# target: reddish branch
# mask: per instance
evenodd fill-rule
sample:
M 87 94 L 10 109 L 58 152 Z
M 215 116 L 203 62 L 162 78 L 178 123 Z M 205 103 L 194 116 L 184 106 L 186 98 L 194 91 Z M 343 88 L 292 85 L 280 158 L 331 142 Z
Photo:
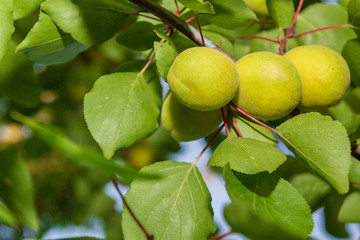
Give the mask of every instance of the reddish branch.
M 133 219 L 135 220 L 138 226 L 139 226 L 146 236 L 147 239 L 149 240 L 153 240 L 154 238 L 155 237 L 151 234 L 149 234 L 145 228 L 140 222 L 131 209 L 128 204 L 120 190 L 118 186 L 117 179 L 116 181 L 115 177 L 112 177 L 112 181 L 123 202 L 125 206 L 128 210 Z
M 233 233 L 233 231 L 230 231 L 230 232 L 217 236 L 211 238 L 208 240 L 220 240 L 229 235 Z
M 225 118 L 224 107 L 221 108 L 222 117 L 225 128 L 226 133 L 229 137 L 230 135 L 230 134 L 227 123 L 227 119 Z
M 352 25 L 346 24 L 339 24 L 341 25 L 337 25 L 329 26 L 325 27 L 312 30 L 297 34 L 291 36 L 288 38 L 295 38 L 308 34 L 316 32 L 330 29 L 341 28 L 347 28 L 352 27 Z
M 232 122 L 232 124 L 236 131 L 239 137 L 243 137 L 243 136 L 240 131 L 237 125 L 235 117 L 233 117 Z
M 257 36 L 241 36 L 243 37 L 238 37 L 234 39 L 258 39 L 267 41 L 272 42 L 278 44 L 279 44 L 279 41 L 271 39 L 265 37 Z

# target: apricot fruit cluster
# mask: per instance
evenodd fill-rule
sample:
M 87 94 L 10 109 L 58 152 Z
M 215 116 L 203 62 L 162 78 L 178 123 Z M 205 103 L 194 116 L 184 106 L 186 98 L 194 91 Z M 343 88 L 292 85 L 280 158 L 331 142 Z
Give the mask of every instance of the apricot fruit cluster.
M 317 45 L 311 45 L 297 47 L 289 51 L 284 56 L 269 52 L 254 52 L 243 57 L 235 63 L 225 54 L 218 50 L 205 47 L 196 47 L 187 49 L 178 55 L 169 70 L 167 78 L 170 90 L 164 101 L 161 114 L 161 124 L 174 138 L 180 141 L 191 141 L 208 135 L 216 129 L 223 120 L 221 108 L 231 102 L 250 115 L 260 120 L 276 120 L 287 115 L 297 107 L 303 110 L 316 110 L 334 105 L 341 100 L 350 83 L 350 73 L 346 62 L 340 54 L 328 47 Z

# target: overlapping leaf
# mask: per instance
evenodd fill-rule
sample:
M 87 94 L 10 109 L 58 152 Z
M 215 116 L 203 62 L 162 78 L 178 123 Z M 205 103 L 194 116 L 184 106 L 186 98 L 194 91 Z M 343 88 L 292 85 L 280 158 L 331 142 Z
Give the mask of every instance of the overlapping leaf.
M 15 29 L 13 23 L 13 1 L 11 0 L 2 0 L 0 3 L 0 61 L 4 56 L 6 52 L 8 43 L 11 37 L 11 36 Z
M 340 222 L 350 223 L 360 223 L 360 214 L 359 216 L 360 208 L 360 192 L 358 191 L 354 191 L 349 194 L 344 200 L 339 212 L 338 218 Z
M 214 8 L 211 3 L 207 1 L 197 0 L 179 0 L 184 6 L 198 13 L 203 13 L 214 14 Z
M 194 165 L 187 163 L 181 163 L 173 161 L 166 161 L 153 164 L 140 170 L 142 173 L 151 174 L 158 174 L 163 178 L 156 180 L 145 181 L 137 179 L 132 183 L 130 189 L 126 194 L 125 198 L 130 206 L 137 206 L 132 209 L 139 220 L 150 234 L 154 234 L 156 240 L 178 240 L 182 239 L 193 240 L 205 240 L 209 234 L 215 231 L 215 226 L 212 219 L 211 198 L 204 182 L 198 170 Z M 125 239 L 146 239 L 144 234 L 129 213 L 127 209 L 124 209 L 122 226 Z
M 16 50 L 22 52 L 25 54 L 33 61 L 41 64 L 50 65 L 63 63 L 71 60 L 77 56 L 81 52 L 87 49 L 89 47 L 82 44 L 73 39 L 70 34 L 65 33 L 55 25 L 53 21 L 46 14 L 41 12 L 38 22 L 35 24 L 26 37 L 19 45 Z
M 15 217 L 6 206 L 4 206 L 0 201 L 0 223 L 2 223 L 8 225 L 8 226 L 13 227 L 16 225 L 17 221 Z
M 93 45 L 102 43 L 115 35 L 115 33 L 119 31 L 123 24 L 127 16 L 126 12 L 129 12 L 129 10 L 124 9 L 121 3 L 115 0 L 79 0 L 75 1 L 69 0 L 47 0 L 41 5 L 41 9 L 47 13 L 56 24 L 58 26 L 65 32 L 70 34 L 76 40 L 86 45 Z
M 99 144 L 104 154 L 105 158 L 111 158 L 116 150 L 119 148 L 130 146 L 136 141 L 150 135 L 158 126 L 159 107 L 153 94 L 145 81 L 142 73 L 126 73 L 114 73 L 109 75 L 103 76 L 97 80 L 92 90 L 85 96 L 84 107 L 85 120 L 92 135 Z
M 210 159 L 208 165 L 211 166 L 218 166 L 222 167 L 229 163 L 230 168 L 239 172 L 249 174 L 254 174 L 265 171 L 270 172 L 270 173 L 277 169 L 286 159 L 286 157 L 280 150 L 276 148 L 272 145 L 258 140 L 246 138 L 236 137 L 234 138 L 228 138 L 221 143 L 215 150 Z
M 358 0 L 349 0 L 348 5 L 348 17 L 349 23 L 353 25 L 353 26 L 360 27 L 360 1 Z M 360 37 L 360 29 L 355 29 L 356 34 L 357 32 L 358 37 Z
M 345 128 L 338 121 L 334 121 L 329 117 L 313 112 L 314 113 L 301 114 L 281 124 L 277 129 L 285 137 L 281 139 L 294 153 L 298 157 L 302 159 L 316 172 L 324 178 L 341 194 L 345 193 L 349 190 L 348 175 L 351 163 L 350 144 Z
M 279 28 L 283 28 L 282 29 L 290 27 L 291 24 L 293 19 L 295 10 L 294 8 L 294 4 L 292 0 L 267 0 L 266 3 L 271 17 Z
M 357 38 L 356 40 L 351 40 L 346 43 L 343 49 L 342 54 L 346 61 L 349 67 L 351 75 L 351 81 L 357 85 L 358 86 L 360 86 L 360 68 L 357 66 L 360 66 L 360 60 L 358 56 L 360 55 L 360 42 Z
M 232 210 L 225 211 L 225 217 L 234 230 L 238 231 L 253 239 L 304 239 L 311 233 L 313 225 L 312 218 L 309 206 L 303 198 L 291 184 L 276 175 L 267 173 L 261 173 L 254 175 L 249 175 L 232 172 L 229 167 L 225 167 L 223 176 L 226 184 L 226 188 L 231 200 L 236 204 L 241 204 L 246 211 L 244 212 Z M 259 222 L 261 227 L 249 226 L 248 221 L 250 223 Z M 237 218 L 236 213 L 241 218 L 237 221 L 231 220 Z
M 167 75 L 170 68 L 177 55 L 176 49 L 167 43 L 165 42 L 155 42 L 154 45 L 156 61 L 156 65 L 159 72 L 161 76 L 164 80 L 167 80 Z
M 331 4 L 320 3 L 318 4 L 314 4 L 305 9 L 299 16 L 296 23 L 296 33 L 300 33 L 315 29 L 334 25 L 345 24 L 347 23 L 347 14 L 344 8 L 340 6 Z M 340 28 L 336 29 L 333 29 L 315 32 L 316 33 L 307 34 L 298 38 L 301 45 L 319 44 L 327 46 L 341 52 L 343 48 L 347 41 L 355 37 L 355 33 L 350 29 L 346 28 Z
M 333 192 L 330 198 L 327 200 L 324 212 L 325 214 L 325 225 L 327 232 L 336 237 L 341 238 L 348 238 L 349 236 L 345 224 L 341 222 L 339 222 L 338 218 L 340 209 L 344 200 L 344 196 L 342 196 L 334 192 Z
M 14 2 L 14 20 L 17 20 L 23 18 L 27 16 L 33 12 L 37 9 L 38 9 L 40 5 L 44 0 L 17 0 L 15 1 Z

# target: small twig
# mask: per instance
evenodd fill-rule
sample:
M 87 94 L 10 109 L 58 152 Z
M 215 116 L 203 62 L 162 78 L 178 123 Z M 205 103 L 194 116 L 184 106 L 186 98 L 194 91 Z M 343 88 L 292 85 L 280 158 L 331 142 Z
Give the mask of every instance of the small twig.
M 360 182 L 354 182 L 350 181 L 349 183 L 353 185 L 359 185 L 360 187 Z
M 154 59 L 155 57 L 155 56 L 154 54 L 151 58 L 146 64 L 140 72 L 142 75 L 150 65 Z
M 194 166 L 196 164 L 203 154 L 215 139 L 219 133 L 220 133 L 224 126 L 224 122 L 214 134 L 208 142 L 206 146 L 204 148 L 199 154 L 196 158 L 192 165 Z
M 198 29 L 200 33 L 202 42 L 202 45 L 205 46 L 205 44 L 204 37 L 202 32 L 201 27 L 198 16 L 199 15 L 195 14 L 196 22 L 197 20 Z
M 134 12 L 133 12 L 130 14 L 140 16 L 154 20 L 164 23 L 161 19 L 159 19 L 149 16 L 142 14 L 138 11 Z
M 257 36 L 243 36 L 241 37 L 237 37 L 232 40 L 241 39 L 259 39 L 264 40 L 278 44 L 279 44 L 279 41 L 271 39 L 265 37 Z
M 155 237 L 151 234 L 149 234 L 145 228 L 140 222 L 131 209 L 128 204 L 120 190 L 118 186 L 117 179 L 116 181 L 115 177 L 112 177 L 111 179 L 113 183 L 123 202 L 123 203 L 129 212 L 130 214 L 137 224 L 139 226 L 146 236 L 147 239 L 149 240 L 153 240 L 154 238 Z
M 232 124 L 236 131 L 239 137 L 243 137 L 243 134 L 242 136 L 241 132 L 238 127 L 236 122 L 236 118 L 234 117 L 233 116 L 232 123 Z
M 341 25 L 336 25 L 324 27 L 312 30 L 297 34 L 290 36 L 288 37 L 291 38 L 295 38 L 308 34 L 316 32 L 330 29 L 341 28 L 350 28 L 353 26 L 349 24 L 339 24 Z
M 179 8 L 177 1 L 178 0 L 174 0 L 176 8 L 176 14 L 178 17 L 180 13 Z
M 229 235 L 235 232 L 231 231 L 230 232 L 217 236 L 211 238 L 208 240 L 220 240 Z
M 295 14 L 292 22 L 289 29 L 288 29 L 285 37 L 284 40 L 285 44 L 287 41 L 287 40 L 289 37 L 296 22 L 298 16 L 302 8 L 302 7 L 304 0 L 300 0 L 299 3 L 297 10 Z
M 179 15 L 186 10 L 186 7 L 184 7 L 181 11 L 180 9 Z
M 230 136 L 230 134 L 227 123 L 227 119 L 225 118 L 224 107 L 222 107 L 221 110 L 222 117 L 225 128 L 225 129 L 227 136 Z
M 185 21 L 186 23 L 190 23 L 192 20 L 196 18 L 196 15 L 194 15 L 194 16 L 190 18 Z

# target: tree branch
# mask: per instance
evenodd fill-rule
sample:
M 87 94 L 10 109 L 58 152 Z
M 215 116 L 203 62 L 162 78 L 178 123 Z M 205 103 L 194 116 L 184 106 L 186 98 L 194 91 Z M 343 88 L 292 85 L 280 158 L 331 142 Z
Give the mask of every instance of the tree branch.
M 141 7 L 145 10 L 153 14 L 158 17 L 164 22 L 170 26 L 175 28 L 197 44 L 201 46 L 203 45 L 201 35 L 199 31 L 174 14 L 168 10 L 150 0 L 128 0 L 131 2 Z M 235 59 L 222 49 L 210 40 L 204 37 L 205 46 L 211 48 L 217 49 L 227 55 L 236 63 L 236 59 Z

